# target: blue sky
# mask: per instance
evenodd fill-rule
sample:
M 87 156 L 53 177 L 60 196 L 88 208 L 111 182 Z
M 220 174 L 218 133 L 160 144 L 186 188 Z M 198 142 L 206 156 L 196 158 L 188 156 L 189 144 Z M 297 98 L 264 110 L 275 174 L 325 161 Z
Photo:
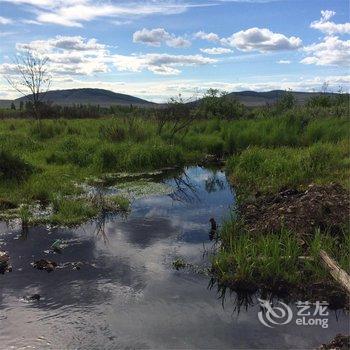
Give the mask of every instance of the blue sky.
M 14 57 L 28 50 L 49 58 L 49 67 L 53 82 L 51 88 L 97 87 L 134 95 L 154 101 L 164 101 L 181 92 L 185 97 L 198 96 L 211 87 L 227 91 L 252 90 L 291 89 L 301 91 L 319 90 L 324 82 L 328 82 L 330 90 L 349 89 L 350 40 L 349 2 L 345 0 L 178 0 L 129 1 L 120 0 L 0 0 L 0 72 L 3 76 L 14 74 L 12 62 Z M 0 98 L 10 98 L 18 96 L 17 92 L 8 87 L 5 78 L 0 78 Z

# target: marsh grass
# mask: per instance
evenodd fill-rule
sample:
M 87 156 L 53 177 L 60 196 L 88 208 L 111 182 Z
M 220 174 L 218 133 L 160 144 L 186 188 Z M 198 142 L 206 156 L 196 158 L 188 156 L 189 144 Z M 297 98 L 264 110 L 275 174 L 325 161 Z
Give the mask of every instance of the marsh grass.
M 349 166 L 345 163 L 349 156 L 348 144 L 344 141 L 335 144 L 329 143 L 316 143 L 308 147 L 299 148 L 283 147 L 269 149 L 267 148 L 252 147 L 245 150 L 239 155 L 229 158 L 227 168 L 235 183 L 247 189 L 271 192 L 281 189 L 283 187 L 297 187 L 312 182 L 325 183 L 334 181 L 335 179 L 342 181 L 349 173 Z M 342 174 L 341 178 L 338 174 Z
M 0 125 L 0 187 L 1 197 L 18 205 L 36 200 L 46 203 L 51 202 L 58 197 L 78 192 L 76 184 L 92 177 L 101 178 L 105 173 L 150 171 L 166 167 L 177 167 L 198 162 L 207 154 L 212 154 L 229 159 L 227 168 L 235 182 L 243 188 L 258 189 L 269 191 L 285 185 L 301 185 L 311 181 L 328 181 L 336 179 L 344 184 L 348 181 L 349 167 L 349 121 L 345 118 L 314 118 L 298 115 L 294 116 L 287 113 L 279 117 L 248 120 L 222 120 L 215 118 L 208 120 L 196 120 L 187 130 L 170 137 L 173 124 L 165 123 L 161 136 L 157 132 L 157 123 L 152 119 L 132 117 L 128 118 L 117 117 L 96 119 L 44 120 L 37 122 L 22 119 L 14 120 L 3 120 Z
M 53 201 L 53 214 L 50 221 L 56 224 L 67 226 L 71 226 L 79 224 L 98 215 L 98 209 L 90 202 L 84 199 L 71 199 L 61 198 Z
M 126 212 L 130 210 L 130 200 L 122 196 L 118 195 L 113 195 L 115 196 L 110 196 L 109 199 L 113 204 L 117 206 L 118 209 L 123 211 Z
M 220 232 L 220 237 L 222 245 L 218 253 L 212 257 L 214 271 L 221 284 L 229 284 L 233 282 L 240 282 L 256 284 L 261 286 L 283 282 L 293 285 L 310 284 L 322 281 L 331 280 L 329 273 L 321 263 L 319 255 L 320 249 L 324 250 L 335 259 L 345 271 L 349 271 L 349 248 L 350 236 L 348 230 L 340 239 L 318 230 L 309 239 L 306 246 L 301 245 L 297 234 L 284 230 L 278 233 L 263 235 L 253 235 L 245 230 L 243 224 L 239 221 L 231 219 L 225 222 Z

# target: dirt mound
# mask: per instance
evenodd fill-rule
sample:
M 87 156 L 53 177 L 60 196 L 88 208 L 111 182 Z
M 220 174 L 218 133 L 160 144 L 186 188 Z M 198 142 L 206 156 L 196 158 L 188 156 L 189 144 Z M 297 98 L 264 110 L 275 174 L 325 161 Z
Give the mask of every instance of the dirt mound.
M 257 194 L 255 199 L 247 202 L 239 207 L 239 211 L 249 231 L 256 233 L 263 233 L 276 232 L 280 230 L 284 227 L 300 234 L 310 234 L 314 232 L 317 227 L 323 230 L 328 230 L 333 234 L 337 234 L 341 232 L 342 226 L 348 222 L 350 209 L 348 192 L 339 184 L 333 183 L 325 186 L 311 184 L 306 191 L 299 191 L 295 189 L 289 189 L 281 191 L 277 195 L 263 196 Z

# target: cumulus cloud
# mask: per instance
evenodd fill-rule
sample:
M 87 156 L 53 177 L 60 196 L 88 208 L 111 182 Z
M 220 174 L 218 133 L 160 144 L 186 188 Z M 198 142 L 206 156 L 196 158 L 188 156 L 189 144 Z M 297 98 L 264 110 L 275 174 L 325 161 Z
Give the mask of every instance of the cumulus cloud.
M 4 25 L 13 23 L 13 20 L 5 17 L 0 16 L 0 25 Z
M 142 30 L 136 31 L 133 35 L 133 42 L 138 43 L 142 43 L 147 45 L 159 47 L 164 42 L 167 46 L 181 48 L 188 47 L 192 44 L 190 41 L 180 36 L 176 37 L 175 35 L 168 32 L 163 28 L 157 28 L 149 30 L 150 29 L 143 28 Z
M 220 38 L 217 34 L 210 32 L 212 33 L 207 33 L 203 31 L 200 31 L 194 34 L 194 36 L 195 38 L 208 41 L 211 42 L 220 43 Z
M 350 32 L 350 23 L 348 22 L 340 24 L 337 24 L 331 21 L 329 21 L 336 13 L 336 12 L 328 10 L 325 10 L 321 11 L 321 17 L 319 20 L 313 21 L 310 25 L 310 27 L 319 30 L 324 33 L 329 34 L 337 34 L 335 33 L 344 34 L 349 34 Z
M 279 64 L 289 64 L 292 62 L 289 60 L 280 60 L 276 62 Z
M 156 74 L 167 75 L 176 75 L 181 72 L 178 67 L 203 65 L 218 62 L 214 59 L 208 58 L 201 55 L 180 55 L 158 54 L 147 54 L 145 55 L 133 55 L 129 56 L 121 55 L 113 55 L 113 63 L 118 70 L 123 71 L 130 71 L 137 72 L 147 70 Z
M 160 0 L 147 1 L 135 0 L 121 0 L 116 3 L 106 0 L 102 0 L 98 2 L 90 0 L 54 0 L 3 0 L 18 5 L 27 5 L 31 13 L 36 13 L 36 21 L 40 23 L 47 23 L 72 27 L 82 27 L 84 22 L 106 17 L 124 20 L 137 18 L 143 16 L 156 15 L 154 14 L 163 15 L 178 14 L 186 11 L 191 5 L 173 0 L 164 1 Z
M 201 31 L 194 34 L 194 37 L 216 43 L 243 51 L 258 51 L 263 53 L 272 51 L 293 50 L 300 48 L 302 45 L 302 41 L 300 38 L 292 36 L 288 37 L 280 33 L 275 33 L 266 28 L 260 28 L 254 27 L 234 33 L 229 37 L 225 38 L 220 38 L 218 34 L 214 33 L 208 33 Z
M 59 35 L 54 38 L 46 40 L 39 40 L 33 41 L 27 44 L 22 44 L 20 43 L 16 45 L 18 50 L 25 50 L 41 52 L 48 52 L 54 49 L 68 50 L 73 51 L 97 51 L 106 50 L 106 45 L 98 43 L 96 39 L 92 38 L 87 40 L 80 36 L 61 36 Z
M 108 46 L 99 42 L 95 39 L 88 39 L 78 36 L 58 36 L 45 40 L 38 40 L 27 43 L 18 43 L 16 46 L 18 51 L 31 51 L 38 55 L 48 58 L 48 68 L 52 74 L 58 77 L 64 77 L 78 75 L 92 75 L 109 72 L 113 66 L 120 71 L 129 71 L 134 72 L 149 71 L 155 74 L 168 75 L 177 75 L 181 73 L 181 67 L 190 66 L 198 66 L 217 62 L 217 60 L 199 55 L 180 55 L 158 54 L 148 54 L 144 55 L 138 54 L 129 55 L 113 54 L 110 52 Z M 7 69 L 10 75 L 10 66 L 2 66 Z
M 230 53 L 232 52 L 232 50 L 228 48 L 220 47 L 215 47 L 211 48 L 201 48 L 200 51 L 205 53 L 207 54 L 214 55 L 218 55 Z
M 234 47 L 242 51 L 257 51 L 264 52 L 286 50 L 294 50 L 300 48 L 302 44 L 302 40 L 300 38 L 292 36 L 288 38 L 288 37 L 282 34 L 273 32 L 268 29 L 264 28 L 259 28 L 256 27 L 235 33 L 230 37 L 222 39 L 221 42 L 229 46 Z
M 329 65 L 334 66 L 350 66 L 350 40 L 344 41 L 340 39 L 336 36 L 329 36 L 325 37 L 323 41 L 319 43 L 315 43 L 310 45 L 303 48 L 307 55 L 308 56 L 301 60 L 301 63 L 306 64 L 313 64 L 323 66 Z
M 100 43 L 95 39 L 86 39 L 80 36 L 58 36 L 45 40 L 37 40 L 27 43 L 18 43 L 16 47 L 18 51 L 29 51 L 48 58 L 48 67 L 51 73 L 57 76 L 66 75 L 95 75 L 93 74 L 108 72 L 108 60 L 109 52 L 106 45 Z

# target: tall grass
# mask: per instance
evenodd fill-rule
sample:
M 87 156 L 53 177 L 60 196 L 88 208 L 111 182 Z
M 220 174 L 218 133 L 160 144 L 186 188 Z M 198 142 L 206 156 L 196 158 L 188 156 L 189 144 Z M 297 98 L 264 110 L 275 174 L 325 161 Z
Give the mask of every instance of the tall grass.
M 241 282 L 262 285 L 284 282 L 296 285 L 301 284 L 309 284 L 329 279 L 330 275 L 321 263 L 319 254 L 322 249 L 335 258 L 344 269 L 348 271 L 350 262 L 348 253 L 349 249 L 350 235 L 348 231 L 341 240 L 341 245 L 335 237 L 317 230 L 314 235 L 310 237 L 306 248 L 301 246 L 298 237 L 295 233 L 284 230 L 276 234 L 260 235 L 254 235 L 247 232 L 239 221 L 229 220 L 222 227 L 220 234 L 222 245 L 219 251 L 213 258 L 213 267 L 221 284 L 236 282 Z
M 16 202 L 36 200 L 47 201 L 60 194 L 74 192 L 74 182 L 80 182 L 91 176 L 99 176 L 106 172 L 153 170 L 158 168 L 195 163 L 208 154 L 229 158 L 228 168 L 236 182 L 246 187 L 273 190 L 284 185 L 296 185 L 311 181 L 329 181 L 333 177 L 345 182 L 348 176 L 348 153 L 349 121 L 344 118 L 332 118 L 314 119 L 299 115 L 295 116 L 286 114 L 279 117 L 248 120 L 222 120 L 218 118 L 196 121 L 185 132 L 177 134 L 169 140 L 171 125 L 166 124 L 161 135 L 157 134 L 157 124 L 151 119 L 131 118 L 120 118 L 56 120 L 43 120 L 39 122 L 24 120 L 4 120 L 0 125 L 0 175 L 0 190 L 3 196 Z M 17 178 L 22 180 L 18 186 L 7 181 Z
M 227 165 L 227 169 L 232 175 L 233 181 L 242 187 L 269 192 L 278 190 L 283 187 L 290 186 L 294 187 L 311 182 L 331 182 L 339 178 L 338 173 L 348 173 L 349 168 L 345 162 L 349 155 L 347 142 L 343 142 L 338 144 L 326 143 L 317 143 L 308 147 L 298 148 L 283 147 L 270 149 L 264 148 L 254 147 L 244 150 L 241 154 L 229 158 Z

